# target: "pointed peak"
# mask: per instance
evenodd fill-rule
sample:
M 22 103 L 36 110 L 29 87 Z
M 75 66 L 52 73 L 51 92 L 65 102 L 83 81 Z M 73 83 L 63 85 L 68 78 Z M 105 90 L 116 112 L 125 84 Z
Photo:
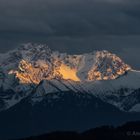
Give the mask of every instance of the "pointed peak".
M 114 54 L 104 50 L 105 51 L 97 51 L 95 57 L 95 62 L 93 66 L 89 72 L 88 73 L 88 79 L 91 80 L 108 80 L 115 79 L 124 74 L 128 71 L 132 69 L 131 68 L 129 65 L 125 64 L 123 60 L 121 60 L 118 56 Z
M 22 44 L 17 50 L 10 54 L 10 58 L 9 56 L 4 62 L 5 66 L 9 67 L 12 61 L 12 65 L 11 68 L 8 68 L 9 72 L 14 75 L 19 79 L 21 83 L 34 83 L 38 84 L 43 80 L 50 80 L 55 79 L 66 80 L 81 81 L 85 81 L 102 80 L 115 79 L 120 76 L 124 74 L 127 71 L 131 69 L 131 67 L 126 64 L 116 55 L 106 50 L 100 51 L 93 51 L 92 53 L 88 53 L 79 55 L 69 55 L 65 53 L 54 52 L 45 44 L 25 43 L 27 44 Z M 7 63 L 5 64 L 5 62 L 9 62 Z M 17 60 L 18 57 L 18 62 Z

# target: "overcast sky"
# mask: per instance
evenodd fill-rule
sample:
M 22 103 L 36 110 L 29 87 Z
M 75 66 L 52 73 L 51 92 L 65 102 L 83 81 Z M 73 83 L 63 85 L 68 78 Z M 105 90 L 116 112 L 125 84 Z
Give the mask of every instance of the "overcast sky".
M 140 30 L 140 0 L 0 0 L 0 52 L 5 52 L 18 46 L 19 44 L 28 42 L 43 43 L 47 43 L 49 47 L 54 50 L 58 50 L 62 52 L 67 52 L 72 54 L 77 53 L 89 52 L 95 50 L 101 50 L 105 49 L 117 54 L 133 67 L 140 70 Z

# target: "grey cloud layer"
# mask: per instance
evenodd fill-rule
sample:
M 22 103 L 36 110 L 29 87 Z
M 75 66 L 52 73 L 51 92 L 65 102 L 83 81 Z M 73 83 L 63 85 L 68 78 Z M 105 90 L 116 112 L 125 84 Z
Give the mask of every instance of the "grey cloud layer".
M 114 52 L 119 54 L 129 63 L 133 63 L 134 67 L 140 67 L 134 60 L 139 58 L 138 55 L 140 52 L 140 25 L 140 0 L 0 0 L 0 51 L 3 52 L 13 48 L 21 43 L 28 42 L 34 42 L 45 43 L 47 42 L 50 47 L 62 51 L 67 51 L 71 53 L 78 53 L 89 52 L 95 49 L 98 50 L 106 49 Z M 131 52 L 137 54 L 136 57 L 133 54 L 133 61 L 131 58 Z
M 12 0 L 13 1 L 5 0 L 0 0 L 0 30 L 24 32 L 46 33 L 52 35 L 57 35 L 68 36 L 77 35 L 81 36 L 85 35 L 108 34 L 125 34 L 123 35 L 132 34 L 140 34 L 140 27 L 139 29 L 140 19 L 139 17 L 140 13 L 140 4 L 139 0 L 135 0 L 130 2 L 130 0 L 121 0 L 123 1 L 115 0 L 58 0 Z

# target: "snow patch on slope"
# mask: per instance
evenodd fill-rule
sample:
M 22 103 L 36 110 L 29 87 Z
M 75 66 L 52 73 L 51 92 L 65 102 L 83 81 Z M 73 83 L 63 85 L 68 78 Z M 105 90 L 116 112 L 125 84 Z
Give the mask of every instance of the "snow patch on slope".
M 129 111 L 132 112 L 140 112 L 140 104 L 137 104 L 133 106 Z

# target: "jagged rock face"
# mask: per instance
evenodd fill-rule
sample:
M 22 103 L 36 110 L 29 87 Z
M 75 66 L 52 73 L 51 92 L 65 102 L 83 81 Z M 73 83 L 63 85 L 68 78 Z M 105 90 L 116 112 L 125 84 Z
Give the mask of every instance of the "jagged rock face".
M 90 53 L 79 55 L 69 55 L 64 53 L 54 52 L 49 49 L 46 45 L 39 45 L 27 44 L 22 46 L 18 49 L 10 52 L 6 54 L 0 54 L 0 106 L 1 110 L 5 110 L 13 106 L 18 103 L 23 99 L 29 96 L 33 96 L 32 100 L 31 102 L 35 103 L 44 99 L 44 95 L 48 94 L 57 93 L 69 92 L 70 91 L 74 93 L 91 94 L 99 98 L 104 101 L 117 107 L 122 110 L 128 111 L 139 110 L 139 102 L 140 102 L 138 98 L 139 94 L 140 73 L 131 69 L 131 67 L 126 64 L 118 57 L 114 54 L 112 54 L 107 51 L 97 51 Z M 133 96 L 133 92 L 137 92 L 135 96 Z M 132 96 L 131 99 L 127 96 Z M 129 103 L 129 106 L 126 105 Z
M 46 78 L 47 80 L 50 76 L 52 71 L 51 68 L 51 66 L 49 67 L 48 63 L 44 61 L 40 61 L 42 60 L 34 62 L 34 64 L 31 63 L 27 61 L 23 60 L 21 60 L 18 67 L 18 69 L 19 70 L 15 71 L 12 70 L 8 73 L 11 74 L 15 73 L 16 77 L 20 80 L 20 83 L 34 83 L 36 84 L 41 83 L 39 82 Z
M 114 54 L 112 54 L 107 51 L 97 51 L 92 53 L 80 55 L 69 55 L 62 53 L 57 52 L 53 52 L 45 45 L 38 45 L 27 44 L 9 54 L 7 59 L 13 64 L 11 68 L 10 66 L 7 71 L 10 74 L 15 74 L 15 76 L 19 79 L 20 83 L 29 84 L 31 83 L 38 84 L 43 80 L 62 79 L 66 80 L 81 81 L 87 81 L 106 80 L 115 79 L 126 72 L 130 70 L 132 68 L 126 64 L 118 57 Z M 4 67 L 9 66 L 7 60 L 5 65 L 5 62 L 1 62 Z M 18 56 L 18 60 L 14 61 L 15 57 L 17 59 L 14 55 Z
M 112 54 L 106 51 L 100 51 L 102 52 L 97 52 L 96 54 L 96 58 L 95 63 L 92 68 L 88 73 L 88 80 L 104 80 L 115 79 L 120 76 L 124 74 L 127 71 L 131 69 L 130 66 L 129 66 L 126 64 L 118 57 L 114 54 Z

